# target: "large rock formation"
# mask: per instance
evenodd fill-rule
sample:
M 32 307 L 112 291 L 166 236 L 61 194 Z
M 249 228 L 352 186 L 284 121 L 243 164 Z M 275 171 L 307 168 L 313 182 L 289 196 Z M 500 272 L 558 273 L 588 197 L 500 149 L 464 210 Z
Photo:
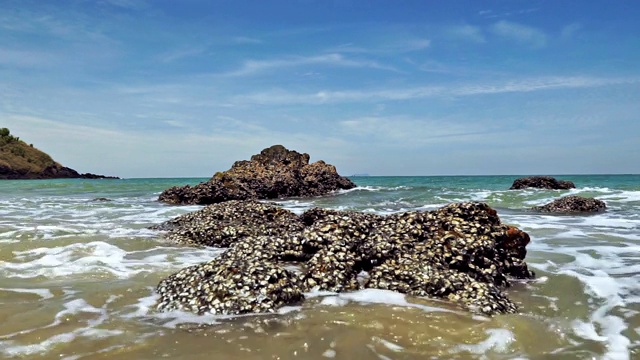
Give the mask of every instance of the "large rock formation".
M 367 288 L 388 289 L 412 295 L 448 299 L 473 310 L 489 314 L 514 312 L 518 308 L 501 291 L 510 285 L 509 278 L 532 278 L 533 274 L 524 262 L 529 236 L 516 228 L 502 224 L 495 211 L 484 203 L 461 203 L 448 205 L 436 211 L 401 213 L 388 216 L 314 208 L 298 216 L 274 205 L 253 201 L 227 201 L 175 218 L 154 228 L 167 231 L 166 238 L 181 244 L 230 247 L 223 255 L 209 262 L 186 268 L 161 281 L 157 288 L 160 298 L 157 307 L 162 310 L 182 309 L 197 313 L 234 314 L 275 311 L 279 306 L 301 302 L 306 291 L 317 290 L 340 292 Z
M 562 197 L 542 206 L 534 207 L 533 209 L 538 211 L 558 213 L 592 213 L 604 211 L 606 210 L 606 205 L 604 201 L 592 198 L 580 197 L 582 196 L 569 195 L 571 196 Z
M 73 169 L 61 165 L 52 159 L 49 155 L 26 143 L 18 138 L 11 135 L 8 129 L 2 128 L 0 131 L 0 179 L 6 180 L 23 179 L 46 179 L 69 178 L 98 179 L 108 178 L 111 179 L 117 179 L 116 177 L 112 177 L 88 173 L 82 174 Z
M 203 205 L 232 200 L 259 199 L 272 199 L 286 197 L 305 197 L 323 195 L 335 190 L 354 188 L 356 185 L 348 179 L 339 175 L 335 167 L 322 161 L 309 164 L 309 155 L 286 149 L 281 145 L 274 145 L 251 157 L 250 161 L 236 161 L 228 171 L 216 173 L 209 181 L 193 186 L 173 187 L 164 191 L 159 197 L 159 201 L 174 204 L 199 204 Z
M 530 177 L 519 178 L 515 180 L 509 190 L 518 189 L 532 188 L 551 189 L 570 189 L 575 188 L 575 184 L 571 181 L 559 180 L 549 176 L 534 176 Z

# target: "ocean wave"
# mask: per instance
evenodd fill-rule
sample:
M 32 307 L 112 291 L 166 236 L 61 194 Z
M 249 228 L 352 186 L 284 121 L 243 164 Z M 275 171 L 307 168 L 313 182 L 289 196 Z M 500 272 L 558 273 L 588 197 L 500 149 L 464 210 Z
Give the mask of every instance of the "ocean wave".
M 101 278 L 110 277 L 123 279 L 132 277 L 142 273 L 149 273 L 173 269 L 177 270 L 185 266 L 191 265 L 210 260 L 225 250 L 213 248 L 200 249 L 196 248 L 158 248 L 140 251 L 128 251 L 116 245 L 101 241 L 93 241 L 86 243 L 75 243 L 51 248 L 45 247 L 21 251 L 14 251 L 13 261 L 0 261 L 1 267 L 0 271 L 6 278 L 30 278 L 43 277 L 53 279 L 86 278 Z

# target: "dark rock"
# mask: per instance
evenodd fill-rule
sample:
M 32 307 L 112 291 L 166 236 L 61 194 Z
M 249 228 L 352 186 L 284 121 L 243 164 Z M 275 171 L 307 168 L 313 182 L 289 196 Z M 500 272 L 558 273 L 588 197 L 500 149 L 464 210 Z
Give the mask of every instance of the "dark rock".
M 348 179 L 339 175 L 334 167 L 322 161 L 309 164 L 309 154 L 288 150 L 280 145 L 275 145 L 251 157 L 250 161 L 236 161 L 228 171 L 216 173 L 209 181 L 193 186 L 173 187 L 164 191 L 159 197 L 159 201 L 174 204 L 198 204 L 202 205 L 211 204 L 232 200 L 261 199 L 272 199 L 286 197 L 305 197 L 323 195 L 335 190 L 355 188 L 355 184 Z
M 40 179 L 66 178 L 81 179 L 119 179 L 118 177 L 99 175 L 88 173 L 79 173 L 75 170 L 67 167 L 59 166 L 48 166 L 38 175 Z
M 606 211 L 606 204 L 604 201 L 592 198 L 588 198 L 572 195 L 557 199 L 545 205 L 532 208 L 535 210 L 546 212 L 561 213 L 591 213 Z
M 519 178 L 515 180 L 509 190 L 531 188 L 551 189 L 558 190 L 571 189 L 575 188 L 575 184 L 571 181 L 559 180 L 549 176 L 533 176 L 531 177 Z
M 16 170 L 9 167 L 0 165 L 0 179 L 15 180 L 30 180 L 53 179 L 120 179 L 117 177 L 99 175 L 88 173 L 82 174 L 73 169 L 56 164 L 45 167 L 41 172 L 35 172 Z
M 510 285 L 509 278 L 527 279 L 534 276 L 524 261 L 530 236 L 516 228 L 502 224 L 495 210 L 482 203 L 465 203 L 451 204 L 435 211 L 425 212 L 408 212 L 387 216 L 313 208 L 298 216 L 274 205 L 251 201 L 233 201 L 209 206 L 193 213 L 186 214 L 155 227 L 166 230 L 168 239 L 185 244 L 230 247 L 218 260 L 186 268 L 159 284 L 159 309 L 183 309 L 199 312 L 230 313 L 274 311 L 278 304 L 288 304 L 285 300 L 262 307 L 255 300 L 256 292 L 263 288 L 256 283 L 259 272 L 240 273 L 232 283 L 210 280 L 212 273 L 230 275 L 225 268 L 230 262 L 243 271 L 251 264 L 259 264 L 267 272 L 278 272 L 278 283 L 288 290 L 277 290 L 292 301 L 301 299 L 297 294 L 313 290 L 346 291 L 368 288 L 389 289 L 416 296 L 427 296 L 451 300 L 471 309 L 490 314 L 516 311 L 516 306 L 501 291 Z M 285 264 L 295 264 L 300 270 L 294 279 L 280 271 Z M 251 291 L 236 293 L 236 282 L 248 284 Z M 217 289 L 205 296 L 201 290 L 205 285 Z M 243 304 L 224 307 L 212 305 L 227 302 Z

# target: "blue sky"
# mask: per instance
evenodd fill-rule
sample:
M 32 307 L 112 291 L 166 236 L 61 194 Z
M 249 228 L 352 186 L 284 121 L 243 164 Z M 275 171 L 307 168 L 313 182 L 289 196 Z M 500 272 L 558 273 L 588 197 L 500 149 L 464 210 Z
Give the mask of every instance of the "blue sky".
M 131 177 L 207 177 L 273 144 L 280 144 L 334 164 L 342 174 L 406 175 L 640 173 L 640 1 L 332 1 L 327 0 L 213 1 L 76 0 L 60 1 L 0 0 L 0 126 L 51 154 L 58 162 L 81 171 Z

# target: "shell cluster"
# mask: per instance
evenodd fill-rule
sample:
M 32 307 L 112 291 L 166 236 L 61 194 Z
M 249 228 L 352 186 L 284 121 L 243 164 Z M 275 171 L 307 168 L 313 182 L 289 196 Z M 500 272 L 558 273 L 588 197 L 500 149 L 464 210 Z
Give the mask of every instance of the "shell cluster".
M 569 195 L 555 200 L 545 205 L 541 206 L 533 207 L 533 210 L 556 213 L 594 213 L 601 212 L 606 210 L 606 203 L 602 200 L 573 195 Z
M 501 291 L 510 285 L 509 278 L 530 278 L 534 276 L 524 261 L 530 236 L 516 228 L 502 224 L 495 211 L 483 203 L 457 203 L 429 212 L 407 212 L 388 216 L 314 208 L 298 216 L 273 204 L 251 201 L 229 201 L 213 205 L 158 225 L 156 229 L 167 230 L 166 238 L 179 243 L 204 246 L 228 247 L 227 251 L 212 261 L 186 268 L 161 281 L 157 288 L 160 297 L 158 308 L 162 310 L 181 309 L 197 313 L 230 314 L 273 312 L 279 307 L 300 302 L 307 291 L 322 290 L 338 292 L 369 288 L 388 289 L 416 296 L 425 296 L 451 300 L 475 311 L 490 314 L 515 312 L 518 308 Z

